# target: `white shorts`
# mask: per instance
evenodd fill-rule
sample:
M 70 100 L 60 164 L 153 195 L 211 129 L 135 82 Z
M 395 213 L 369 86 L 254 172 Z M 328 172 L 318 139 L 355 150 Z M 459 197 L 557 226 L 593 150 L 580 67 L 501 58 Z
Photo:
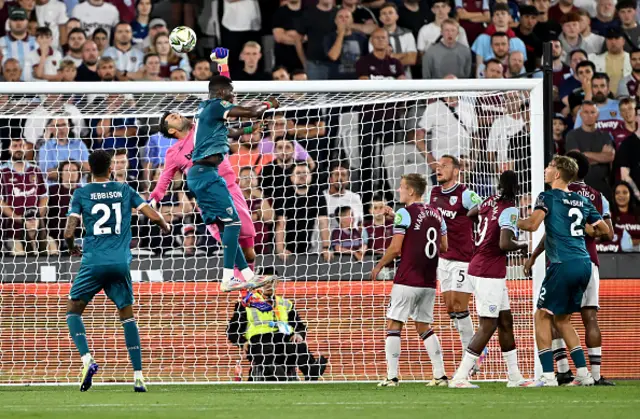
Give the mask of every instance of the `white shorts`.
M 506 283 L 506 278 L 488 278 L 469 276 L 470 280 L 474 283 L 474 291 L 477 313 L 479 317 L 494 318 L 498 318 L 500 311 L 510 310 L 510 305 L 508 293 L 508 289 Z
M 387 319 L 398 321 L 405 323 L 410 318 L 417 322 L 432 324 L 435 300 L 436 290 L 432 288 L 413 287 L 399 284 L 394 284 L 392 288 L 390 300 L 387 313 Z
M 600 279 L 599 274 L 599 267 L 592 262 L 592 268 L 590 280 L 588 285 L 583 295 L 581 307 L 594 307 L 599 308 L 599 283 Z
M 468 270 L 469 263 L 457 261 L 451 261 L 440 257 L 437 270 L 437 277 L 440 282 L 440 291 L 443 292 L 453 291 L 472 294 L 474 289 L 472 283 L 468 278 L 467 270 Z

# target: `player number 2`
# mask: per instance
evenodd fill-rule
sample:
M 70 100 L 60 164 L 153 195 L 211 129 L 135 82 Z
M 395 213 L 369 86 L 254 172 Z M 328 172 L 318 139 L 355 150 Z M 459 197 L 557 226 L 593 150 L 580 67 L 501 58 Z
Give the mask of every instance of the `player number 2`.
M 583 215 L 579 208 L 570 208 L 568 215 L 573 219 L 575 216 L 575 219 L 570 226 L 571 235 L 580 237 L 584 236 L 584 230 L 582 226 Z
M 438 250 L 436 241 L 437 239 L 437 232 L 434 227 L 430 227 L 426 232 L 426 236 L 427 242 L 425 248 L 425 254 L 429 259 L 433 259 L 436 255 Z
M 98 220 L 94 225 L 93 232 L 94 235 L 99 235 L 112 234 L 112 230 L 111 227 L 102 227 L 110 218 L 112 209 L 115 214 L 115 234 L 120 234 L 121 230 L 122 215 L 121 210 L 121 203 L 112 203 L 111 208 L 107 205 L 102 203 L 98 204 L 94 205 L 91 211 L 92 215 L 98 214 L 100 211 L 102 214 Z

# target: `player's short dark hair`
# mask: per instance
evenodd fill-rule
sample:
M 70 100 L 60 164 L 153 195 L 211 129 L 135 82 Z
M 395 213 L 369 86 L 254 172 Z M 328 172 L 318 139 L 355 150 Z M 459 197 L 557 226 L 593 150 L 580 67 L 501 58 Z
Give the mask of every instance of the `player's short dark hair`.
M 578 166 L 578 171 L 576 177 L 577 180 L 583 180 L 589 172 L 590 164 L 588 159 L 581 151 L 573 150 L 566 153 L 566 156 L 571 158 L 575 160 Z
M 518 177 L 516 173 L 512 170 L 506 170 L 500 175 L 499 184 L 499 189 L 501 193 L 500 200 L 506 200 L 515 202 L 517 195 L 519 191 L 519 186 Z
M 596 68 L 594 63 L 588 60 L 586 60 L 579 62 L 576 66 L 576 74 L 580 68 L 585 67 L 589 67 L 591 68 L 593 73 L 595 74 L 596 72 Z
M 311 169 L 309 165 L 306 161 L 295 161 L 293 165 L 291 173 L 298 167 L 304 167 L 308 169 L 311 173 Z
M 280 70 L 284 70 L 288 73 L 289 73 L 288 69 L 283 65 L 279 65 L 275 67 L 271 70 L 271 72 L 272 74 Z
M 372 204 L 374 202 L 384 202 L 386 205 L 387 200 L 385 198 L 383 194 L 378 192 L 374 194 L 371 200 Z
M 343 216 L 348 215 L 352 210 L 353 209 L 349 206 L 339 206 L 341 207 L 337 207 L 334 212 L 335 217 L 339 220 L 340 217 Z
M 503 32 L 496 32 L 491 35 L 491 42 L 492 42 L 494 38 L 503 37 L 507 38 L 508 40 L 508 36 L 507 33 Z
M 143 65 L 146 65 L 148 61 L 148 59 L 154 57 L 158 57 L 159 59 L 159 55 L 156 53 L 148 53 L 144 55 L 143 61 Z
M 231 87 L 232 83 L 231 79 L 225 76 L 220 75 L 216 75 L 211 77 L 208 88 L 210 94 L 215 92 L 219 89 L 227 88 Z
M 294 69 L 291 73 L 291 75 L 292 77 L 296 75 L 305 74 L 305 75 L 307 74 L 305 70 L 303 69 Z
M 571 60 L 576 53 L 581 53 L 586 57 L 588 57 L 588 53 L 585 50 L 581 49 L 576 49 L 572 51 L 571 52 L 569 55 L 569 61 Z
M 239 169 L 238 174 L 242 174 L 241 173 L 248 170 L 254 172 L 254 168 L 250 166 L 244 166 Z
M 128 157 L 128 153 L 127 149 L 123 148 L 118 148 L 113 151 L 112 154 L 114 157 L 117 156 L 124 155 Z
M 402 178 L 407 184 L 411 188 L 415 191 L 418 196 L 422 196 L 425 192 L 427 187 L 427 181 L 425 177 L 417 173 L 412 173 L 401 176 Z
M 636 105 L 636 102 L 634 98 L 630 97 L 622 97 L 619 101 L 619 107 L 630 104 Z
M 503 66 L 503 63 L 497 59 L 496 58 L 492 58 L 490 59 L 489 59 L 484 62 L 485 68 L 489 68 L 487 67 L 491 64 L 496 64 L 502 66 Z
M 44 26 L 42 27 L 38 27 L 35 32 L 35 34 L 36 38 L 42 36 L 47 36 L 51 37 L 52 36 L 52 32 L 50 28 Z
M 560 172 L 562 180 L 569 183 L 575 180 L 579 170 L 577 162 L 573 159 L 569 157 L 557 155 L 553 157 L 553 161 L 556 165 L 556 169 Z
M 104 177 L 109 175 L 112 160 L 112 156 L 110 152 L 101 149 L 92 152 L 89 156 L 88 160 L 92 176 L 98 176 Z
M 160 127 L 159 132 L 164 136 L 167 138 L 175 138 L 174 135 L 170 134 L 168 131 L 169 128 L 167 118 L 172 112 L 170 111 L 165 111 L 161 117 L 159 123 Z
M 129 22 L 123 21 L 119 21 L 114 27 L 114 32 L 116 31 L 119 26 L 126 25 L 130 27 L 131 27 L 131 24 Z
M 451 4 L 449 0 L 435 0 L 431 2 L 431 7 L 435 6 L 435 4 L 439 3 L 443 3 L 451 7 Z
M 397 13 L 398 9 L 398 8 L 396 4 L 392 2 L 386 2 L 380 7 L 379 11 L 383 11 L 382 10 L 390 7 L 394 9 Z
M 499 3 L 495 4 L 493 11 L 491 14 L 492 17 L 496 12 L 501 11 L 508 12 L 506 13 L 510 14 L 510 9 L 508 5 L 503 3 Z
M 441 158 L 446 158 L 451 160 L 454 167 L 455 168 L 460 169 L 461 166 L 460 161 L 457 157 L 453 156 L 454 155 L 444 154 L 446 155 L 442 155 Z
M 635 0 L 619 0 L 615 6 L 617 11 L 619 11 L 623 9 L 631 9 L 635 10 L 637 9 L 637 5 Z
M 598 79 L 602 79 L 606 81 L 608 86 L 610 83 L 610 78 L 608 74 L 603 72 L 597 72 L 593 75 L 592 80 L 592 81 Z
M 81 33 L 85 38 L 86 40 L 86 34 L 84 30 L 80 28 L 74 28 L 68 33 L 68 37 L 69 37 L 73 34 L 77 33 Z
M 632 52 L 631 50 L 630 52 L 630 56 L 632 56 L 634 54 L 640 53 L 640 48 L 633 48 Z
M 333 161 L 330 165 L 329 170 L 329 174 L 330 174 L 335 170 L 339 168 L 342 168 L 348 170 L 346 171 L 350 171 L 350 167 L 348 161 L 344 160 L 336 160 L 338 161 Z
M 108 37 L 109 35 L 107 31 L 103 28 L 99 27 L 97 28 L 96 28 L 92 34 L 92 40 L 97 34 L 101 33 L 107 36 Z

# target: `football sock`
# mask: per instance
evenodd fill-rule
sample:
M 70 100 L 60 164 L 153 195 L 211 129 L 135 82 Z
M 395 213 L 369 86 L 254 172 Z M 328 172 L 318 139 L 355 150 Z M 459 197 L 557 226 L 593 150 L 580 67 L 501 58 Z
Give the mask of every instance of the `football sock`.
M 467 380 L 469 376 L 469 373 L 473 367 L 476 363 L 479 355 L 467 349 L 464 353 L 462 361 L 460 364 L 453 377 L 453 380 Z
M 518 366 L 517 348 L 507 352 L 502 352 L 503 358 L 507 366 L 507 370 L 510 381 L 514 381 L 517 382 L 522 380 L 523 378 Z
M 90 353 L 88 353 L 82 356 L 83 365 L 86 366 L 93 362 L 93 358 Z
M 586 367 L 586 361 L 583 350 L 581 346 L 577 346 L 570 351 L 570 355 L 576 368 L 576 375 L 585 377 L 588 373 L 588 369 Z
M 244 253 L 240 247 L 238 246 L 237 248 L 235 260 L 235 266 L 242 272 L 244 272 L 247 268 L 248 270 L 248 264 L 244 255 Z
M 134 381 L 140 379 L 140 380 L 144 380 L 143 376 L 142 371 L 134 371 Z
M 601 355 L 602 347 L 597 347 L 595 348 L 588 348 L 588 353 L 592 376 L 596 381 L 600 380 L 601 376 L 600 372 L 601 364 Z
M 468 345 L 473 337 L 474 333 L 474 328 L 472 320 L 469 311 L 465 311 L 456 313 L 457 319 L 457 325 L 460 336 L 463 351 L 467 349 Z
M 543 373 L 546 375 L 550 373 L 552 377 L 554 372 L 553 357 L 553 351 L 549 348 L 545 348 L 547 349 L 542 349 L 538 350 L 538 354 L 542 368 L 543 368 Z
M 124 329 L 125 341 L 127 349 L 129 353 L 130 360 L 133 367 L 134 371 L 142 371 L 142 365 L 140 341 L 139 333 L 136 321 L 134 317 L 132 317 L 127 319 L 121 320 L 122 325 Z
M 66 320 L 71 337 L 80 355 L 84 357 L 89 351 L 86 335 L 86 332 L 81 315 L 75 313 L 67 312 Z
M 387 363 L 387 378 L 389 379 L 398 378 L 398 370 L 399 358 L 401 350 L 401 338 L 400 340 L 401 331 L 391 330 L 387 331 L 387 335 L 385 345 L 385 351 Z
M 553 356 L 557 366 L 558 373 L 565 373 L 570 371 L 570 368 L 567 353 L 566 346 L 564 340 L 560 338 L 556 339 L 553 339 L 552 344 Z
M 432 364 L 433 374 L 433 378 L 440 378 L 446 375 L 444 368 L 443 356 L 439 340 L 437 336 L 431 328 L 430 330 L 424 333 L 420 336 L 423 340 L 424 345 L 429 355 Z
M 241 226 L 239 222 L 225 225 L 222 236 L 223 252 L 223 265 L 224 269 L 228 269 L 233 272 L 235 266 L 238 265 L 238 269 L 242 270 L 248 266 L 239 246 L 238 241 Z M 239 259 L 238 254 L 240 252 L 241 261 L 244 260 L 244 263 L 240 265 L 237 263 Z

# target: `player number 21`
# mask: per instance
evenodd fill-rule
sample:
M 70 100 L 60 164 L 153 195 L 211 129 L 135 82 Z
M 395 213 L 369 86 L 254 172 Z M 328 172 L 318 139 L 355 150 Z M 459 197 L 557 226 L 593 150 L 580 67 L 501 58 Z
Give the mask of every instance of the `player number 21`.
M 580 237 L 584 236 L 584 230 L 582 226 L 583 215 L 579 208 L 571 208 L 568 213 L 569 217 L 575 219 L 570 226 L 571 235 Z
M 430 227 L 426 232 L 426 238 L 427 242 L 425 248 L 425 254 L 429 259 L 433 259 L 436 255 L 438 250 L 436 242 L 437 236 L 437 232 L 434 227 Z
M 100 203 L 95 205 L 94 205 L 91 211 L 92 216 L 101 212 L 102 214 L 98 220 L 94 225 L 93 232 L 94 235 L 99 235 L 112 234 L 112 227 L 102 227 L 110 218 L 112 209 L 115 214 L 115 234 L 120 234 L 121 230 L 122 215 L 121 208 L 121 203 L 113 203 L 110 208 L 107 204 Z

